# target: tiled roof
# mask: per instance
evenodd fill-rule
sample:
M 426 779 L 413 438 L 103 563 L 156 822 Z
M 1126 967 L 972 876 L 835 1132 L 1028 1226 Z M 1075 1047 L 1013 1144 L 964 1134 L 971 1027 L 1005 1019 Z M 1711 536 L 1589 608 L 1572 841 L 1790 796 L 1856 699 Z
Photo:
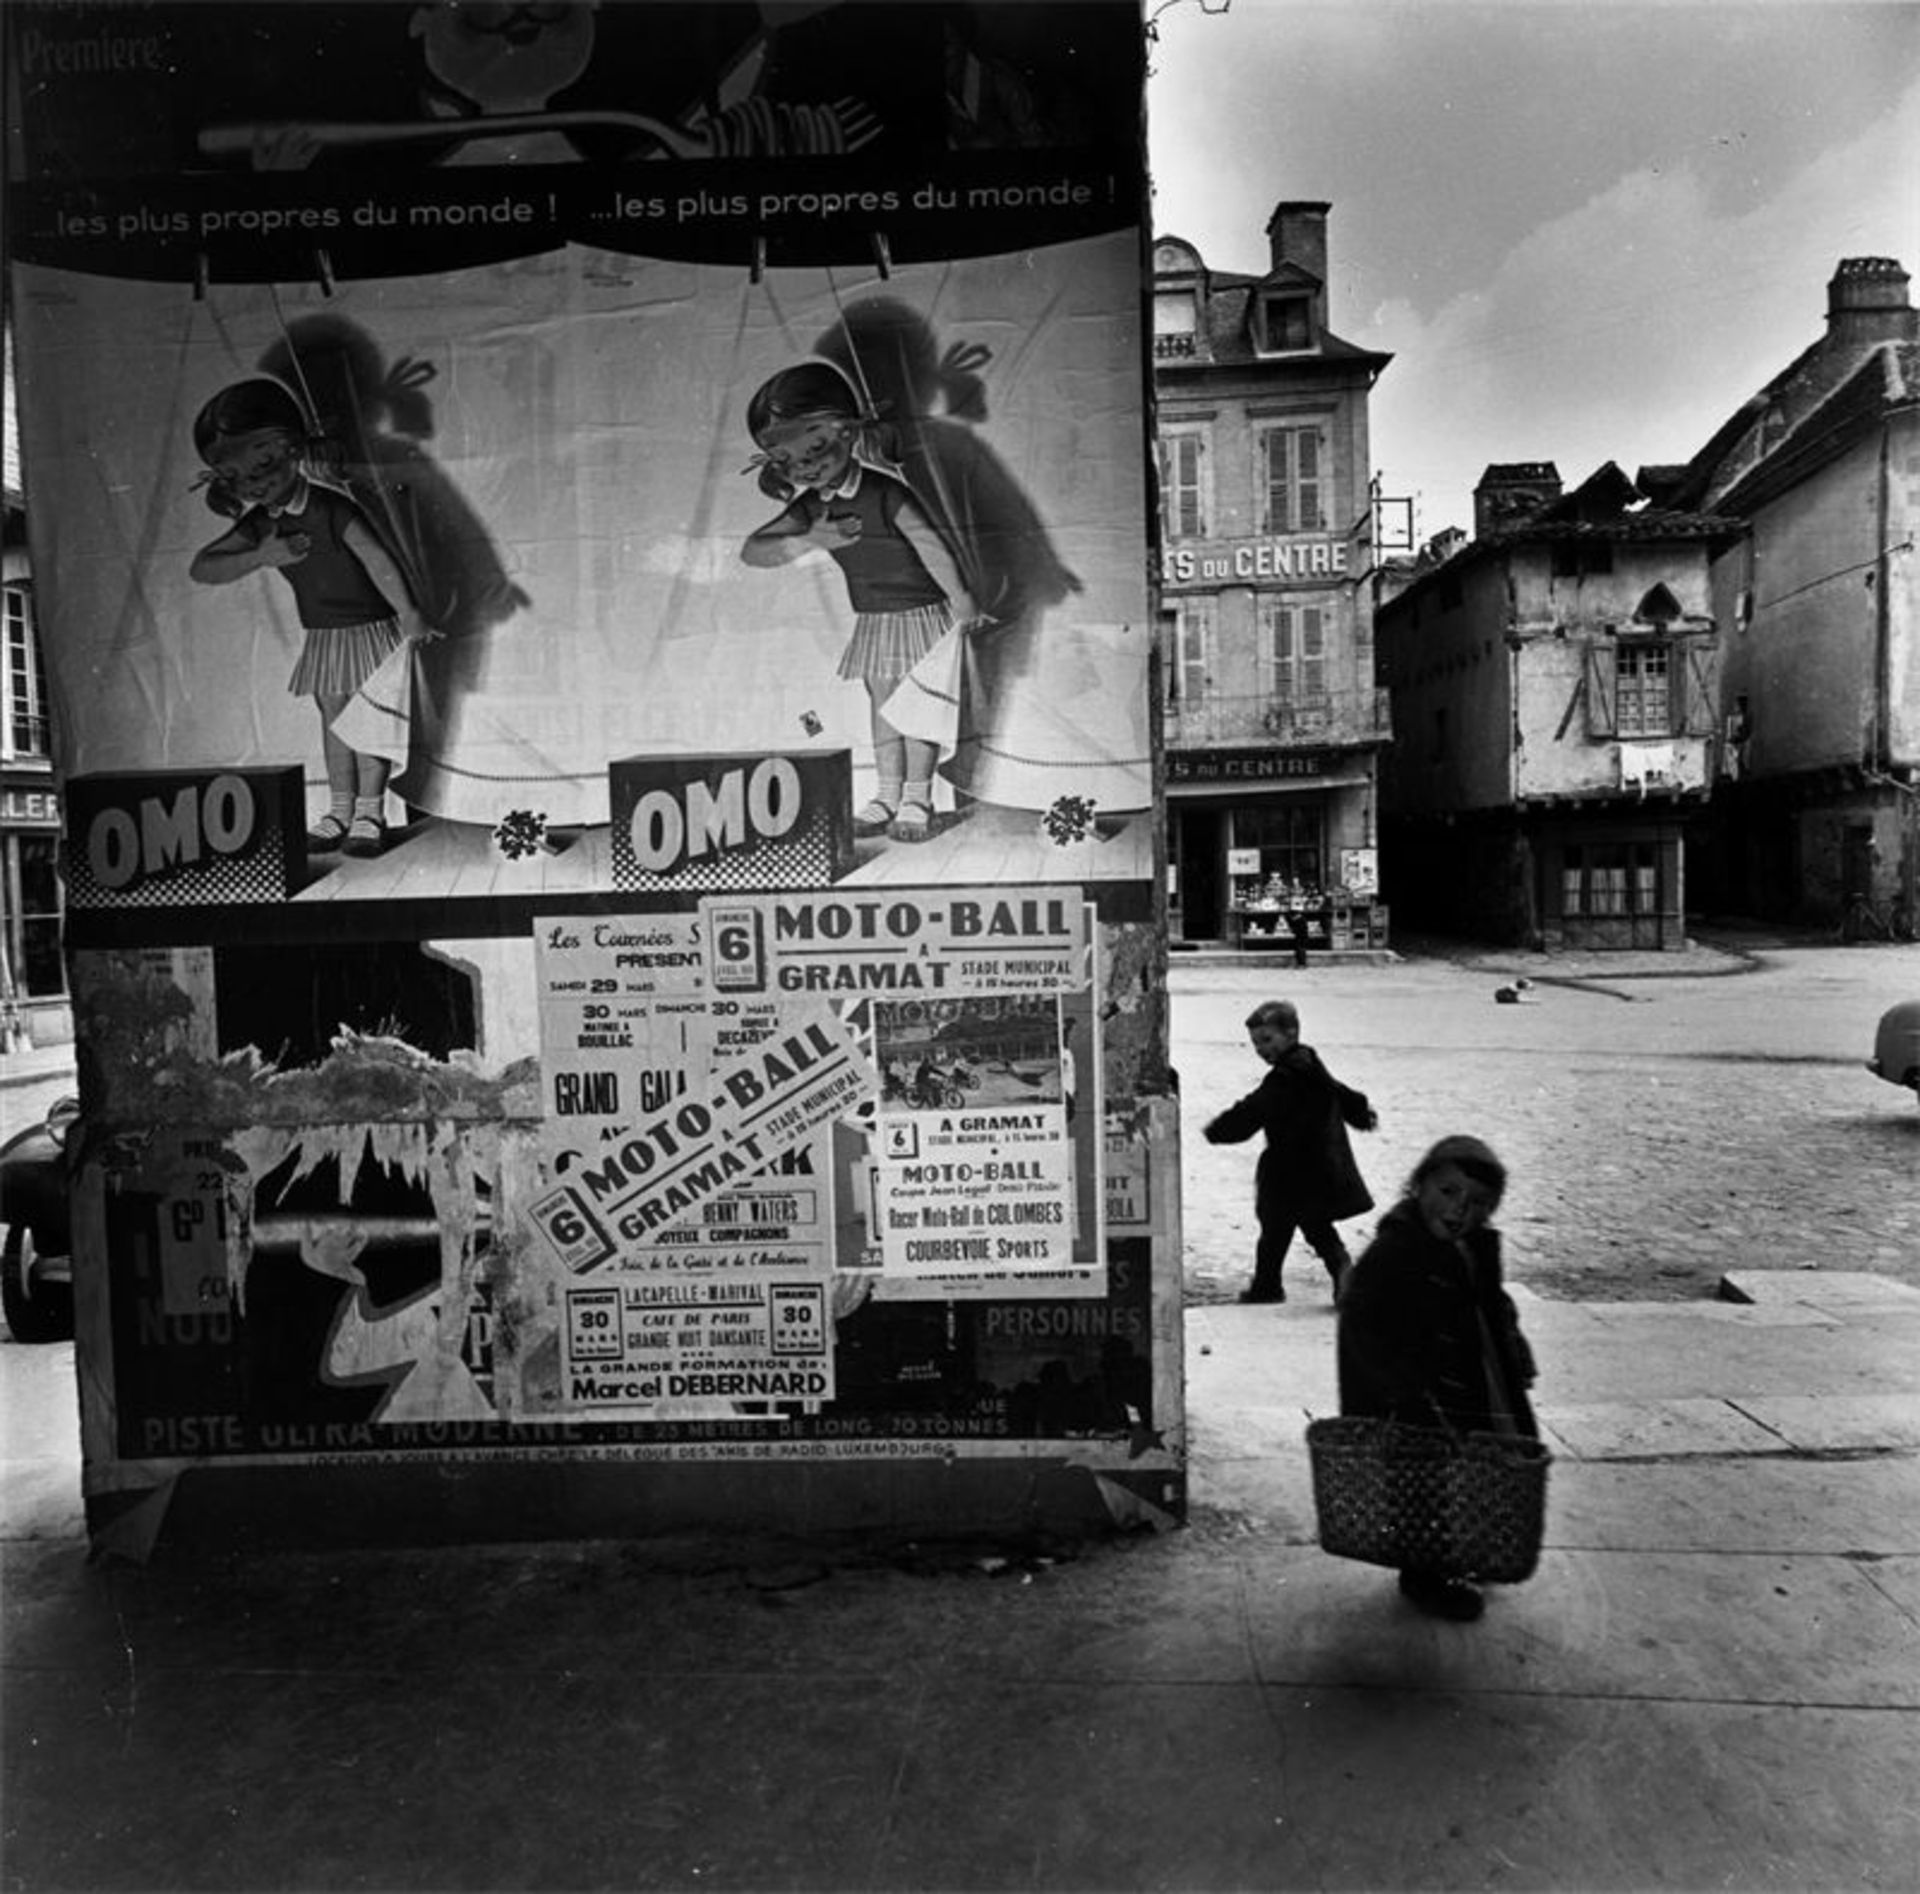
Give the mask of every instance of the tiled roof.
M 1716 485 L 1742 485 L 1817 413 L 1832 419 L 1831 398 L 1856 378 L 1862 366 L 1876 357 L 1891 357 L 1887 398 L 1896 402 L 1915 397 L 1914 341 L 1888 340 L 1873 344 L 1851 363 L 1822 335 L 1729 416 L 1689 462 L 1686 477 L 1675 497 L 1696 504 Z M 1840 274 L 1879 275 L 1879 269 L 1853 271 L 1851 265 L 1880 265 L 1889 259 L 1850 259 L 1842 264 Z M 1770 420 L 1785 426 L 1785 435 L 1771 443 L 1762 442 L 1759 431 Z
M 1529 462 L 1499 463 L 1487 464 L 1477 484 L 1511 482 L 1530 484 L 1559 481 L 1560 477 L 1556 464 L 1550 460 Z
M 1414 582 L 1381 607 L 1382 612 L 1400 609 L 1402 602 L 1424 597 L 1443 574 L 1455 576 L 1473 566 L 1495 560 L 1515 548 L 1577 540 L 1623 543 L 1731 541 L 1745 530 L 1745 521 L 1733 515 L 1641 504 L 1641 490 L 1611 461 L 1570 492 L 1539 512 L 1467 542 L 1444 561 L 1422 571 Z
M 1722 502 L 1746 512 L 1760 498 L 1782 491 L 1831 458 L 1835 452 L 1890 409 L 1920 401 L 1920 341 L 1890 341 L 1876 344 L 1832 390 L 1805 412 L 1774 442 L 1759 449 L 1721 496 Z M 1736 430 L 1714 463 L 1703 470 L 1697 456 L 1686 497 L 1696 498 L 1749 432 L 1761 425 L 1763 415 L 1743 415 L 1746 427 Z
M 1177 369 L 1262 364 L 1283 361 L 1290 365 L 1310 365 L 1318 361 L 1383 366 L 1392 360 L 1391 354 L 1362 348 L 1322 328 L 1316 348 L 1276 353 L 1259 352 L 1251 345 L 1251 302 L 1261 288 L 1314 282 L 1309 274 L 1286 265 L 1281 272 L 1259 277 L 1216 271 L 1210 276 L 1211 292 L 1204 298 L 1205 348 L 1189 356 L 1161 357 L 1160 367 Z
M 1471 542 L 1467 551 L 1476 546 L 1502 547 L 1518 543 L 1547 542 L 1568 539 L 1601 539 L 1625 542 L 1665 539 L 1737 537 L 1744 529 L 1744 522 L 1736 515 L 1650 508 L 1610 519 L 1548 518 L 1539 515 Z

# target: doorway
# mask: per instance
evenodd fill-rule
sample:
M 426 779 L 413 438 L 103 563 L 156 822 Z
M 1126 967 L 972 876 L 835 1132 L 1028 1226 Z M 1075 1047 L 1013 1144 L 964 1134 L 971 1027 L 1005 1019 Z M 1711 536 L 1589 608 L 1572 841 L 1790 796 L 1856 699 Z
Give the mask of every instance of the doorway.
M 1222 812 L 1216 809 L 1186 807 L 1177 811 L 1177 840 L 1176 859 L 1180 897 L 1180 938 L 1191 941 L 1220 939 L 1223 931 L 1222 869 L 1223 859 Z

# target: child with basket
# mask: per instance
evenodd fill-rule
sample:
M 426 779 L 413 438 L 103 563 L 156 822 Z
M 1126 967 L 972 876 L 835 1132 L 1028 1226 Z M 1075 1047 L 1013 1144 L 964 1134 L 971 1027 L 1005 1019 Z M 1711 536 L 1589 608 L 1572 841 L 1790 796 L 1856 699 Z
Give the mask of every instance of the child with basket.
M 1492 1434 L 1538 1442 L 1538 1430 L 1526 1391 L 1535 1379 L 1535 1364 L 1502 1281 L 1499 1232 L 1489 1223 L 1504 1193 L 1507 1172 L 1494 1152 L 1478 1138 L 1455 1134 L 1438 1141 L 1417 1164 L 1402 1200 L 1387 1213 L 1348 1278 L 1339 1313 L 1338 1370 L 1341 1415 L 1392 1420 L 1459 1435 Z M 1477 1619 L 1485 1606 L 1481 1591 L 1463 1575 L 1411 1562 L 1400 1569 L 1400 1590 L 1414 1605 L 1432 1614 L 1460 1621 Z M 1544 1450 L 1529 1458 L 1544 1466 Z

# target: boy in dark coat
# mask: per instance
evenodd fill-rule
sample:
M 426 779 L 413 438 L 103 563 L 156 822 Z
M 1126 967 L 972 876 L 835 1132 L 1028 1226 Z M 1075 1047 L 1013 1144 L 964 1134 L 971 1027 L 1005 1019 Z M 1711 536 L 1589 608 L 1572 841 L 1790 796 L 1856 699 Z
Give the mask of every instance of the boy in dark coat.
M 1312 1048 L 1301 1044 L 1297 1009 L 1287 1001 L 1270 1001 L 1255 1009 L 1246 1022 L 1252 1048 L 1270 1067 L 1260 1086 L 1213 1119 L 1202 1134 L 1212 1143 L 1238 1143 L 1262 1131 L 1266 1141 L 1256 1171 L 1256 1212 L 1260 1228 L 1253 1279 L 1239 1300 L 1250 1303 L 1285 1302 L 1281 1268 L 1297 1229 L 1327 1267 L 1338 1300 L 1350 1257 L 1333 1224 L 1371 1209 L 1373 1201 L 1352 1154 L 1346 1127 L 1372 1131 L 1379 1121 L 1366 1096 L 1334 1079 Z

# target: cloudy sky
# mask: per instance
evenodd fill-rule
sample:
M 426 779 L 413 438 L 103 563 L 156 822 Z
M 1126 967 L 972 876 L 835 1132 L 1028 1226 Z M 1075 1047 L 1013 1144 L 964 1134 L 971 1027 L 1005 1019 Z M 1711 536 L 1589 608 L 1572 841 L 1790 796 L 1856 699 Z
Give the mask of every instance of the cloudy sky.
M 1212 267 L 1257 274 L 1268 268 L 1266 221 L 1279 200 L 1329 200 L 1331 327 L 1349 340 L 1395 354 L 1372 396 L 1373 460 L 1388 493 L 1414 496 L 1418 535 L 1471 523 L 1471 487 L 1489 461 L 1552 459 L 1570 485 L 1610 458 L 1625 467 L 1687 459 L 1728 414 L 1822 333 L 1827 279 L 1842 256 L 1895 255 L 1920 279 L 1920 5 L 1910 0 L 1721 0 L 1716 4 L 1496 0 L 1148 0 L 1154 231 L 1188 238 Z

